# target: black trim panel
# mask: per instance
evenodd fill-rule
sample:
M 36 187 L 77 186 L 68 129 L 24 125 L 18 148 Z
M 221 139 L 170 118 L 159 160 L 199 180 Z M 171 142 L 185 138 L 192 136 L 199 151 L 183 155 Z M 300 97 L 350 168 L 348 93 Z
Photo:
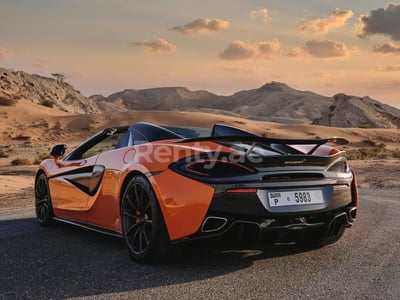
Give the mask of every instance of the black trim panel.
M 90 196 L 94 196 L 97 192 L 100 186 L 106 168 L 102 165 L 94 165 L 96 166 L 85 167 L 63 173 L 64 174 L 59 174 L 50 178 L 50 179 L 57 178 L 62 178 L 66 180 L 70 183 L 75 186 L 82 191 Z
M 104 234 L 121 238 L 123 237 L 121 233 L 105 228 L 98 226 L 84 223 L 76 221 L 69 220 L 57 217 L 53 217 L 53 219 L 58 221 L 76 226 L 87 229 Z

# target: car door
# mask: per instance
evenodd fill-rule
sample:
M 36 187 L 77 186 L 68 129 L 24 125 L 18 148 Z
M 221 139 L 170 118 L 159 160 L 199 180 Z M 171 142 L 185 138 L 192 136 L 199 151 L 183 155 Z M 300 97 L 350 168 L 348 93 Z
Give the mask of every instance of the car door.
M 52 175 L 49 179 L 49 185 L 53 208 L 54 208 L 57 215 L 57 210 L 82 211 L 88 211 L 92 206 L 96 198 L 95 196 L 100 186 L 105 170 L 105 166 L 96 164 L 98 159 L 99 155 L 115 148 L 121 138 L 126 133 L 127 127 L 109 128 L 102 131 L 92 137 L 79 146 L 64 158 L 56 163 L 56 170 L 52 170 Z
M 86 210 L 89 197 L 93 192 L 96 187 L 96 182 L 99 177 L 99 168 L 95 166 L 98 155 L 77 160 L 72 160 L 64 162 L 62 161 L 59 163 L 58 168 L 53 176 L 49 180 L 49 186 L 52 199 L 52 204 L 54 209 L 73 210 L 77 210 L 79 211 Z

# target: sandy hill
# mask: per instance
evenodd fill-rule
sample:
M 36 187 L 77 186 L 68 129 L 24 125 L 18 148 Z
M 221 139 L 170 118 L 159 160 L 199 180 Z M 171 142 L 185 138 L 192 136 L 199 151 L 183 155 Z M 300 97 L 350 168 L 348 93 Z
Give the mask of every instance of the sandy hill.
M 104 111 L 158 110 L 189 111 L 205 112 L 265 121 L 289 124 L 316 124 L 328 126 L 352 128 L 397 128 L 400 117 L 400 110 L 367 97 L 360 97 L 338 94 L 333 97 L 325 97 L 309 91 L 301 91 L 294 89 L 283 83 L 273 82 L 266 84 L 260 88 L 238 92 L 230 96 L 220 96 L 204 91 L 193 91 L 180 87 L 160 88 L 137 90 L 127 90 L 113 94 L 107 97 L 97 95 L 90 98 Z
M 65 81 L 26 73 L 22 71 L 15 71 L 3 68 L 0 67 L 0 98 L 8 101 L 15 102 L 22 98 L 31 100 L 34 103 L 42 104 L 42 105 L 56 108 L 63 111 L 75 113 L 91 113 L 100 111 L 95 103 L 90 99 L 84 96 L 71 85 Z
M 399 127 L 400 110 L 367 97 L 358 97 L 338 94 L 333 97 L 325 97 L 309 91 L 301 91 L 294 89 L 283 83 L 275 82 L 268 83 L 259 88 L 237 92 L 230 96 L 219 96 L 206 91 L 191 91 L 183 87 L 168 87 L 137 90 L 130 89 L 115 93 L 107 97 L 100 95 L 95 95 L 88 98 L 84 96 L 61 78 L 51 78 L 0 68 L 0 105 L 14 105 L 21 99 L 27 99 L 36 104 L 66 112 L 79 114 L 86 113 L 145 111 L 180 111 L 201 112 L 221 115 L 288 124 L 314 124 L 337 127 L 360 128 L 395 128 Z
M 0 135 L 0 145 L 15 144 L 23 142 L 35 143 L 39 142 L 53 144 L 65 142 L 83 140 L 103 128 L 115 126 L 129 125 L 135 122 L 150 122 L 162 125 L 172 125 L 210 127 L 216 123 L 222 123 L 242 128 L 268 137 L 289 138 L 321 138 L 337 136 L 347 138 L 351 143 L 349 147 L 369 146 L 381 143 L 390 148 L 396 149 L 400 143 L 400 131 L 396 129 L 377 129 L 339 128 L 316 125 L 286 124 L 245 119 L 236 117 L 197 112 L 147 111 L 136 111 L 88 114 L 73 114 L 60 111 L 54 108 L 49 108 L 22 98 L 15 106 L 0 106 L 0 127 L 2 131 Z
M 332 105 L 334 100 L 311 92 L 299 91 L 289 87 L 285 84 L 276 82 L 271 82 L 257 89 L 242 91 L 236 93 L 230 96 L 220 96 L 204 91 L 191 91 L 186 88 L 180 87 L 158 88 L 138 90 L 127 90 L 113 94 L 107 97 L 97 95 L 91 97 L 104 111 L 161 110 L 198 111 L 204 112 L 216 113 L 233 116 L 238 116 L 252 119 L 283 123 L 287 123 L 308 124 L 323 116 L 323 112 L 327 110 Z
M 130 89 L 115 93 L 107 97 L 99 95 L 92 96 L 91 99 L 95 100 L 98 105 L 102 108 L 103 112 L 139 110 L 191 110 L 195 109 L 197 105 L 196 103 L 208 103 L 219 96 L 206 91 L 191 91 L 183 87 L 166 87 L 164 88 L 157 88 L 141 90 L 136 90 Z
M 329 111 L 325 111 L 323 116 L 315 120 L 313 124 L 338 127 L 349 127 L 372 128 L 395 128 L 400 126 L 400 110 L 367 97 L 356 97 L 343 94 L 335 94 L 333 104 L 329 107 Z
M 236 113 L 251 118 L 282 123 L 289 123 L 310 124 L 314 120 L 322 116 L 323 112 L 326 111 L 333 102 L 332 98 L 326 97 L 307 91 L 301 91 L 294 89 L 283 83 L 275 82 L 271 82 L 257 89 L 238 92 L 227 98 L 231 104 L 231 110 Z

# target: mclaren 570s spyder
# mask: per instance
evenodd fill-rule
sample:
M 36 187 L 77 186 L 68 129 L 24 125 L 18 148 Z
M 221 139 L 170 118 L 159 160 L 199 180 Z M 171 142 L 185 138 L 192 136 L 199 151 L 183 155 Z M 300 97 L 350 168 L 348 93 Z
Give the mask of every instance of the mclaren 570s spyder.
M 143 263 L 159 263 L 178 255 L 185 244 L 195 240 L 239 248 L 285 243 L 295 243 L 306 246 L 317 247 L 336 242 L 353 223 L 356 217 L 358 194 L 355 174 L 350 170 L 344 152 L 332 146 L 346 144 L 347 140 L 339 138 L 317 139 L 279 139 L 262 137 L 234 127 L 218 124 L 211 129 L 190 127 L 159 126 L 147 123 L 136 123 L 131 126 L 108 128 L 97 133 L 66 155 L 66 145 L 60 143 L 51 149 L 52 159 L 46 159 L 40 164 L 35 177 L 35 207 L 38 221 L 45 227 L 55 221 L 61 221 L 109 234 L 122 237 L 125 241 L 130 255 L 135 261 Z

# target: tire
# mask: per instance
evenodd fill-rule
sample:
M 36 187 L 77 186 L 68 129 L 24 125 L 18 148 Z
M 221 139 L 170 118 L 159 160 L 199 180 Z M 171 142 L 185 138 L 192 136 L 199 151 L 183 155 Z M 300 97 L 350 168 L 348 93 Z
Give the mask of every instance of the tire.
M 53 220 L 53 211 L 51 199 L 50 192 L 48 185 L 48 180 L 45 174 L 43 173 L 37 177 L 35 184 L 35 205 L 36 217 L 39 222 L 42 226 L 48 226 L 52 224 Z
M 123 236 L 130 255 L 133 260 L 140 263 L 152 264 L 165 262 L 177 257 L 179 253 L 177 246 L 171 244 L 162 214 L 158 202 L 151 186 L 145 177 L 139 175 L 130 179 L 126 187 L 122 198 L 121 209 L 121 217 Z

